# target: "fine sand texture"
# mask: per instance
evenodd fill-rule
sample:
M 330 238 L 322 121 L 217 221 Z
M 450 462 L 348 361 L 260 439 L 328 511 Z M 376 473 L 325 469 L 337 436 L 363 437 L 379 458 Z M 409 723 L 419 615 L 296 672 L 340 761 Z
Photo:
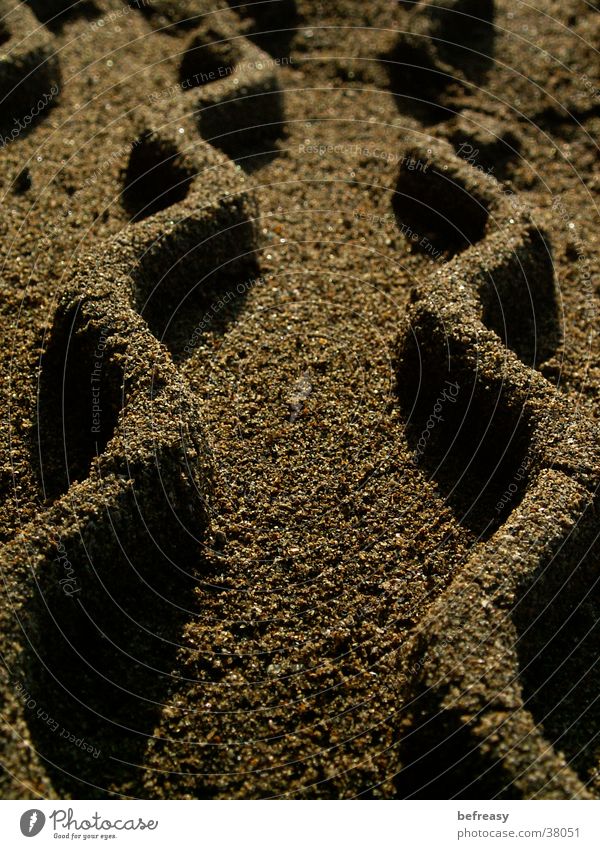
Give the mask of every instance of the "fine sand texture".
M 600 798 L 599 346 L 600 6 L 586 0 L 271 0 L 241 4 L 219 0 L 0 0 L 0 394 L 0 795 L 12 799 L 380 798 Z

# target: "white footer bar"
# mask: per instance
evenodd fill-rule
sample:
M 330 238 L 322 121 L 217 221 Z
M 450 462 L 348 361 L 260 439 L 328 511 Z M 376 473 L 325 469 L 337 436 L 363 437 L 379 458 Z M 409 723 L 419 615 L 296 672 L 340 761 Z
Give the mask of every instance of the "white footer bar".
M 29 801 L 5 801 L 0 804 L 0 832 L 3 846 L 60 846 L 65 844 L 164 847 L 206 847 L 210 849 L 360 849 L 400 849 L 416 847 L 504 847 L 550 848 L 566 846 L 575 849 L 600 849 L 600 802 L 577 801 L 465 802 L 429 801 L 356 801 L 334 802 L 314 801 L 224 802 L 202 801 Z

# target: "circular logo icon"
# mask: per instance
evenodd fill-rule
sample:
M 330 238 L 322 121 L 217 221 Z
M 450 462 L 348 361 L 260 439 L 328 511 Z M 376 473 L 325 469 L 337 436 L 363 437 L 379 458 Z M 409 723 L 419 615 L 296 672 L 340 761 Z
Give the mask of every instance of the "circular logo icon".
M 20 825 L 21 831 L 24 836 L 31 837 L 38 835 L 44 827 L 46 818 L 43 812 L 38 809 L 31 809 L 23 813 L 20 820 Z

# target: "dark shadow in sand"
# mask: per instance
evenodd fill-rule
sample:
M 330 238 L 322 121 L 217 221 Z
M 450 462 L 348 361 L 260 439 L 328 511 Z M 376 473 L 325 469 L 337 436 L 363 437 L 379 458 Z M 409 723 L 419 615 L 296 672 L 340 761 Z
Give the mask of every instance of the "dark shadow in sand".
M 206 332 L 222 334 L 236 317 L 247 293 L 258 273 L 254 254 L 235 256 L 231 243 L 247 244 L 252 221 L 244 221 L 232 227 L 226 215 L 216 215 L 213 234 L 198 225 L 193 208 L 180 207 L 176 214 L 186 213 L 178 222 L 178 242 L 175 250 L 168 236 L 165 245 L 161 247 L 160 233 L 131 270 L 135 308 L 147 323 L 154 336 L 168 348 L 176 361 L 187 358 Z M 124 188 L 121 199 L 134 224 L 185 200 L 196 174 L 192 167 L 178 151 L 174 142 L 147 131 L 133 147 L 124 176 Z
M 234 159 L 273 152 L 276 141 L 284 135 L 285 123 L 283 93 L 269 71 L 265 69 L 263 78 L 252 73 L 252 80 L 239 88 L 233 85 L 222 88 L 222 84 L 236 78 L 238 62 L 243 62 L 244 58 L 234 41 L 210 41 L 211 34 L 200 33 L 194 37 L 182 55 L 179 68 L 180 81 L 188 91 L 192 103 L 196 92 L 200 94 L 195 115 L 199 130 L 204 139 Z M 246 76 L 242 66 L 239 74 Z M 214 91 L 220 92 L 214 97 Z
M 45 352 L 41 355 L 37 399 L 37 425 L 32 441 L 36 451 L 31 463 L 39 475 L 42 492 L 48 501 L 53 501 L 67 491 L 72 482 L 84 480 L 88 475 L 92 460 L 103 451 L 113 434 L 122 404 L 123 372 L 115 358 L 103 356 L 110 328 L 105 333 L 79 327 L 76 309 L 64 313 L 59 312 L 46 341 Z M 93 389 L 98 389 L 102 414 L 94 417 Z
M 482 323 L 499 336 L 503 343 L 531 368 L 536 368 L 555 354 L 562 342 L 563 336 L 560 310 L 557 295 L 554 263 L 549 243 L 541 230 L 531 231 L 527 257 L 520 261 L 515 256 L 513 275 L 502 275 L 502 285 L 498 286 L 493 274 L 489 275 L 479 293 L 482 305 Z
M 440 4 L 435 3 L 431 5 L 431 35 L 434 40 L 434 48 L 441 60 L 462 72 L 466 79 L 479 85 L 484 82 L 493 64 L 495 49 L 495 19 L 494 0 L 478 0 L 472 6 L 471 14 L 462 14 Z
M 197 112 L 198 127 L 202 136 L 208 143 L 221 150 L 234 161 L 239 161 L 243 169 L 250 173 L 269 163 L 278 155 L 277 142 L 285 137 L 286 129 L 286 121 L 282 105 L 282 92 L 277 90 L 248 95 L 237 99 L 224 99 L 220 102 L 203 107 Z
M 94 19 L 101 16 L 102 10 L 91 0 L 25 0 L 38 19 L 54 32 L 59 32 L 63 25 L 68 22 L 80 18 Z
M 188 249 L 182 251 L 178 260 L 172 263 L 167 251 L 163 262 L 156 262 L 158 254 L 150 251 L 142 257 L 132 276 L 135 295 L 135 309 L 146 322 L 153 335 L 168 348 L 174 360 L 180 362 L 192 354 L 207 333 L 222 335 L 237 317 L 249 292 L 260 275 L 254 253 L 223 259 L 220 265 L 218 258 L 227 256 L 225 252 L 230 246 L 231 234 L 223 231 L 214 234 L 207 244 L 190 241 Z M 235 227 L 247 228 L 250 222 L 243 222 Z M 246 238 L 240 234 L 241 244 Z
M 175 362 L 180 362 L 188 358 L 200 346 L 207 335 L 222 336 L 235 321 L 245 302 L 248 293 L 260 278 L 260 271 L 253 258 L 247 258 L 229 263 L 223 267 L 212 271 L 205 265 L 198 263 L 195 278 L 188 279 L 189 287 L 181 297 L 173 296 L 175 290 L 170 286 L 168 277 L 162 280 L 151 295 L 140 308 L 140 313 L 146 321 L 154 335 L 168 348 Z
M 444 501 L 451 507 L 459 522 L 482 538 L 488 538 L 521 500 L 527 483 L 529 467 L 530 424 L 525 415 L 504 387 L 501 376 L 492 386 L 481 380 L 474 371 L 460 367 L 461 357 L 459 350 L 450 351 L 443 341 L 439 350 L 419 346 L 410 332 L 404 341 L 402 353 L 402 367 L 397 379 L 397 389 L 401 407 L 405 415 L 410 417 L 406 427 L 406 436 L 416 464 L 427 478 L 435 480 Z M 506 492 L 510 492 L 510 498 L 497 509 Z
M 418 241 L 413 239 L 416 247 L 421 250 L 421 240 L 426 237 L 429 244 L 427 250 L 434 258 L 442 254 L 447 259 L 467 249 L 484 237 L 488 216 L 488 209 L 482 201 L 467 191 L 461 181 L 447 177 L 445 173 L 434 164 L 426 162 L 409 160 L 404 162 L 399 174 L 392 200 L 392 207 L 398 227 L 411 238 L 415 232 L 421 237 Z
M 38 571 L 38 585 L 27 611 L 25 627 L 32 644 L 25 649 L 23 683 L 36 704 L 35 709 L 24 710 L 34 746 L 44 760 L 54 790 L 63 798 L 105 798 L 111 784 L 127 795 L 143 796 L 142 772 L 136 765 L 142 764 L 148 739 L 160 719 L 161 710 L 176 682 L 171 673 L 184 625 L 192 615 L 198 554 L 167 507 L 162 513 L 159 550 L 129 496 L 114 512 L 114 529 L 104 514 L 98 520 L 106 525 L 106 539 L 98 539 L 89 561 L 80 539 L 70 540 L 49 554 L 47 562 Z M 106 506 L 98 504 L 99 515 Z
M 429 127 L 452 118 L 457 110 L 452 101 L 452 95 L 464 93 L 463 79 L 477 85 L 483 84 L 493 63 L 495 35 L 493 2 L 489 0 L 480 4 L 474 14 L 479 20 L 432 3 L 422 14 L 422 21 L 428 16 L 425 28 L 428 34 L 418 35 L 412 32 L 402 35 L 392 50 L 381 57 L 388 70 L 391 89 L 400 113 L 408 113 Z M 412 26 L 409 17 L 405 26 Z
M 386 67 L 389 76 L 391 91 L 400 114 L 409 114 L 426 126 L 433 126 L 454 117 L 456 111 L 451 104 L 445 105 L 448 94 L 461 87 L 449 69 L 443 69 L 437 66 L 429 50 L 412 42 L 399 41 L 395 49 L 381 57 Z
M 523 593 L 511 614 L 519 634 L 517 645 L 525 706 L 543 730 L 544 737 L 562 751 L 583 782 L 589 782 L 597 768 L 600 755 L 600 665 L 598 657 L 600 634 L 600 607 L 598 603 L 598 567 L 600 548 L 596 541 L 590 553 L 586 553 L 586 537 L 590 545 L 598 535 L 591 506 L 575 537 L 571 539 L 550 565 L 545 564 Z
M 121 197 L 123 206 L 131 217 L 132 222 L 139 221 L 185 199 L 195 175 L 193 170 L 184 164 L 184 159 L 174 143 L 147 131 L 132 148 L 124 176 L 124 186 Z
M 247 25 L 246 35 L 252 40 L 263 50 L 276 58 L 283 58 L 289 56 L 290 48 L 297 27 L 300 21 L 296 0 L 254 0 L 246 4 L 241 4 L 233 0 L 228 0 L 229 4 Z
M 438 704 L 425 693 L 414 701 L 411 716 L 414 723 L 405 738 L 400 741 L 400 752 L 404 767 L 395 778 L 396 798 L 439 800 L 437 799 L 520 799 L 519 791 L 507 785 L 507 779 L 501 761 L 495 762 L 484 754 L 474 740 L 458 711 L 454 714 L 448 711 L 440 713 Z
M 513 268 L 511 273 L 491 272 L 483 278 L 478 293 L 482 306 L 482 322 L 491 330 L 528 366 L 535 368 L 553 355 L 561 344 L 562 332 L 553 258 L 549 241 L 541 230 L 531 228 L 521 252 L 517 251 L 508 260 Z M 484 238 L 489 224 L 489 212 L 486 200 L 470 193 L 457 175 L 450 177 L 434 164 L 408 160 L 402 164 L 392 199 L 392 206 L 398 227 L 411 238 L 416 249 L 424 250 L 435 259 L 447 259 L 474 246 Z M 418 242 L 412 234 L 419 234 Z

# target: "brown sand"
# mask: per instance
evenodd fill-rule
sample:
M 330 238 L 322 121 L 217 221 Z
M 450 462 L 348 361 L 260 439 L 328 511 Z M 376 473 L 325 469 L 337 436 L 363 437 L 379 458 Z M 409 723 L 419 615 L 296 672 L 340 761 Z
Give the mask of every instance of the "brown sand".
M 116 0 L 93 0 L 61 15 L 62 0 L 30 5 L 7 27 L 9 64 L 1 95 L 37 68 L 5 102 L 5 137 L 54 84 L 61 88 L 39 117 L 2 148 L 2 374 L 4 379 L 1 633 L 4 797 L 256 798 L 261 797 L 586 797 L 599 795 L 596 535 L 598 346 L 595 336 L 600 248 L 597 234 L 598 10 L 587 3 L 456 2 L 426 3 L 284 1 L 233 10 L 194 0 L 149 0 L 136 10 Z

